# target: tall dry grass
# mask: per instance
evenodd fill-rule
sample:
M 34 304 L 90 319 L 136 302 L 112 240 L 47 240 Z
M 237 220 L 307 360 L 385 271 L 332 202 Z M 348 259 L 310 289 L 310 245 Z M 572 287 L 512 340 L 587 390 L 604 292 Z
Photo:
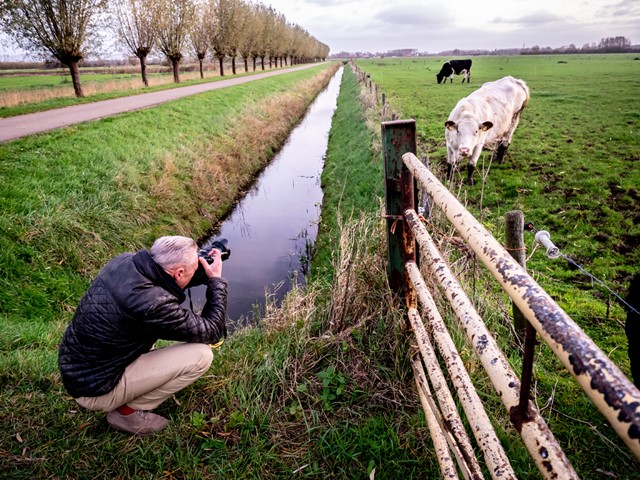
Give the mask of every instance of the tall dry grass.
M 140 76 L 125 78 L 114 78 L 113 80 L 89 81 L 82 83 L 84 95 L 88 97 L 108 93 L 122 91 L 129 91 L 133 93 L 138 93 L 150 88 L 174 83 L 172 75 L 148 75 L 149 87 L 145 87 Z M 0 107 L 13 107 L 26 104 L 35 103 L 61 98 L 71 98 L 75 97 L 73 86 L 70 82 L 54 87 L 38 88 L 26 90 L 8 90 L 0 93 Z M 200 75 L 198 71 L 193 72 L 189 71 L 180 73 L 181 81 L 200 80 Z M 220 77 L 218 70 L 207 70 L 204 78 L 216 78 Z
M 339 68 L 338 63 L 286 92 L 271 96 L 255 103 L 250 103 L 232 119 L 224 132 L 202 140 L 199 146 L 190 146 L 188 151 L 180 152 L 181 160 L 175 159 L 175 163 L 190 165 L 191 174 L 190 193 L 201 208 L 202 217 L 215 221 L 206 210 L 206 205 L 218 205 L 228 203 L 230 198 L 235 198 L 238 192 L 251 183 L 257 172 L 266 165 L 273 155 L 284 144 L 293 126 L 302 116 L 306 110 L 311 99 L 324 87 Z M 155 176 L 156 184 L 152 187 L 159 200 L 171 197 L 171 181 L 174 162 L 170 159 L 164 159 L 164 165 L 159 165 L 159 171 L 166 171 Z M 167 208 L 172 208 L 171 202 L 159 202 Z

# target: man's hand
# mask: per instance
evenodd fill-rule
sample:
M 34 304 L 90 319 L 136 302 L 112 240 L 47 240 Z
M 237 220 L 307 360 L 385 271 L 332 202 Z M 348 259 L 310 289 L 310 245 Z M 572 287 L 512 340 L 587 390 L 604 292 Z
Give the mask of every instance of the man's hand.
M 217 277 L 221 277 L 222 273 L 222 264 L 221 251 L 217 249 L 213 249 L 209 252 L 209 256 L 214 260 L 210 265 L 204 258 L 200 257 L 198 259 L 200 263 L 203 267 L 208 278 Z

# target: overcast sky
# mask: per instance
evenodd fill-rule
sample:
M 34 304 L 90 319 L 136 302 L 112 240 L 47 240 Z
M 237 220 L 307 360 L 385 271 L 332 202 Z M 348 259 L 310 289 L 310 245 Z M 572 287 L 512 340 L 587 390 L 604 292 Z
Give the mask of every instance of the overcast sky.
M 332 53 L 361 51 L 378 52 L 402 48 L 412 48 L 431 53 L 454 49 L 488 49 L 529 47 L 536 46 L 553 48 L 571 44 L 581 47 L 587 43 L 597 43 L 604 37 L 626 36 L 634 44 L 640 44 L 640 0 L 374 0 L 273 0 L 262 2 L 272 6 L 290 21 L 304 28 L 309 34 L 330 47 Z
M 598 43 L 604 37 L 626 36 L 633 44 L 640 44 L 640 0 L 270 0 L 261 0 L 266 5 L 270 5 L 285 16 L 287 20 L 300 26 L 316 39 L 328 45 L 332 53 L 349 52 L 384 52 L 395 49 L 408 48 L 430 53 L 456 49 L 480 49 L 487 50 L 538 46 L 555 48 L 572 44 L 579 48 L 588 43 Z M 8 60 L 17 52 L 12 42 L 0 35 L 0 60 Z

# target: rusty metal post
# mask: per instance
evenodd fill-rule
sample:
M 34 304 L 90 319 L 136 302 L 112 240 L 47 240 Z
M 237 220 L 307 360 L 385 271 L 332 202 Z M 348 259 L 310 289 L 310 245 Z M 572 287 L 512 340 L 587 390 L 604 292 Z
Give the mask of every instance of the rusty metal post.
M 403 202 L 417 202 L 417 188 L 415 188 L 415 180 L 402 161 L 402 155 L 408 152 L 416 154 L 415 119 L 386 122 L 382 122 L 382 143 L 385 174 L 385 204 L 387 227 L 388 264 L 388 278 L 391 289 L 401 295 L 405 295 L 407 291 L 406 273 L 404 267 L 405 262 L 411 260 L 415 261 L 415 253 L 413 233 L 406 233 L 411 236 L 411 240 L 405 236 L 405 232 L 410 232 L 403 220 Z M 404 248 L 410 244 L 409 250 Z
M 507 250 L 511 255 L 522 267 L 526 269 L 526 249 L 524 241 L 524 215 L 522 211 L 517 210 L 505 213 L 505 246 Z M 513 301 L 512 304 L 513 318 L 514 328 L 521 344 L 525 334 L 526 320 L 524 316 Z
M 532 379 L 535 350 L 536 336 L 536 332 L 532 325 L 526 319 L 513 300 L 512 302 L 513 322 L 519 344 L 523 345 L 523 356 L 519 408 L 521 418 L 525 419 L 528 414 L 529 399 Z M 524 214 L 520 211 L 510 211 L 505 214 L 505 244 L 506 249 L 515 260 L 526 270 L 526 249 L 524 241 Z

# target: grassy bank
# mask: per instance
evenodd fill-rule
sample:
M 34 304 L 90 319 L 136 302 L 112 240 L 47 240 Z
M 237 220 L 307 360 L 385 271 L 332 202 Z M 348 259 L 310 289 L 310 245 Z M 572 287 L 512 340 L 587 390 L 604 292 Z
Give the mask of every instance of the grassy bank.
M 88 282 L 106 260 L 121 251 L 131 251 L 149 245 L 157 235 L 178 233 L 199 238 L 227 212 L 237 196 L 280 147 L 319 90 L 327 83 L 337 65 L 327 65 L 193 97 L 145 110 L 63 129 L 0 146 L 1 205 L 0 256 L 2 293 L 0 297 L 0 367 L 2 439 L 0 443 L 0 469 L 27 478 L 52 476 L 62 478 L 78 469 L 77 478 L 96 478 L 87 471 L 73 465 L 86 453 L 92 441 L 77 443 L 77 429 L 85 429 L 63 390 L 57 373 L 56 356 L 60 335 Z M 98 454 L 97 463 L 110 463 L 104 452 Z M 65 451 L 79 454 L 66 459 Z
M 32 341 L 6 343 L 0 369 L 2 384 L 0 419 L 2 426 L 0 468 L 14 478 L 289 478 L 364 477 L 375 468 L 377 478 L 433 478 L 437 473 L 416 397 L 404 395 L 412 380 L 407 374 L 407 347 L 398 328 L 402 321 L 381 306 L 395 303 L 385 288 L 381 223 L 374 218 L 381 186 L 358 171 L 380 171 L 379 161 L 372 151 L 373 135 L 364 125 L 354 76 L 347 72 L 335 119 L 338 129 L 331 136 L 327 159 L 326 200 L 336 213 L 324 213 L 321 228 L 326 239 L 320 247 L 317 279 L 306 292 L 293 291 L 281 309 L 270 308 L 260 328 L 244 330 L 233 336 L 217 353 L 208 375 L 159 409 L 172 420 L 168 433 L 151 439 L 130 438 L 108 429 L 102 415 L 79 410 L 63 391 L 55 367 L 55 351 L 62 327 L 50 329 L 32 315 L 28 321 L 41 325 L 41 333 L 31 332 Z M 334 190 L 332 176 L 341 168 L 352 182 L 370 183 L 365 217 L 358 212 L 363 194 L 341 182 Z M 170 215 L 155 214 L 140 225 L 148 234 L 136 237 L 142 243 L 153 237 Z M 66 321 L 82 289 L 78 288 L 58 314 Z M 113 252 L 103 252 L 90 263 L 96 267 Z M 10 328 L 18 318 L 3 318 L 3 328 Z M 343 229 L 331 219 L 343 211 Z M 78 281 L 81 288 L 94 271 L 90 269 Z M 335 280 L 326 272 L 343 264 Z M 197 217 L 180 221 L 197 229 Z M 28 330 L 22 321 L 13 338 Z M 132 240 L 121 248 L 140 246 Z M 55 259 L 43 268 L 56 265 Z M 95 245 L 81 250 L 94 251 Z M 25 306 L 23 315 L 32 313 Z M 178 221 L 168 223 L 176 229 Z M 58 270 L 54 278 L 64 277 Z

